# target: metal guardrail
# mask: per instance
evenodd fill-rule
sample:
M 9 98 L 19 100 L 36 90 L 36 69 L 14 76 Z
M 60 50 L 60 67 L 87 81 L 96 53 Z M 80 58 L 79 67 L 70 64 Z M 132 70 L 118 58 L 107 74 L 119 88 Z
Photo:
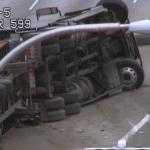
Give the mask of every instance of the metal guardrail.
M 121 30 L 128 30 L 129 28 L 127 24 L 123 25 L 122 25 L 118 23 L 105 23 L 103 24 L 99 24 L 81 25 L 69 26 L 56 29 L 44 32 L 27 40 L 21 44 L 10 51 L 6 56 L 1 59 L 0 64 L 0 71 L 2 71 L 10 61 L 14 59 L 22 53 L 28 48 L 33 45 L 44 40 L 53 38 L 57 36 L 69 34 L 72 34 L 82 32 L 102 32 L 106 31 L 108 32 L 110 31 L 112 33 Z
M 0 71 L 1 71 L 5 68 L 8 63 L 22 53 L 28 48 L 33 45 L 44 40 L 54 38 L 54 37 L 69 34 L 71 34 L 83 32 L 105 32 L 112 33 L 121 30 L 136 32 L 140 32 L 149 31 L 150 29 L 150 20 L 142 20 L 144 21 L 134 22 L 129 24 L 111 23 L 92 24 L 81 25 L 67 26 L 52 30 L 47 31 L 42 33 L 27 40 L 10 51 L 0 62 Z

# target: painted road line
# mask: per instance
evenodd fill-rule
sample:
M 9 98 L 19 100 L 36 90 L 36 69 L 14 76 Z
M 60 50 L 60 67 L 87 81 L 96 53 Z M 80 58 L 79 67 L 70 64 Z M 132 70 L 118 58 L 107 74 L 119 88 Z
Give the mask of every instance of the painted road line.
M 118 141 L 118 146 L 121 144 L 119 143 L 123 144 L 121 143 L 126 144 L 124 145 L 125 147 L 127 142 L 128 140 L 128 139 L 137 133 L 144 125 L 150 121 L 150 114 L 148 114 L 136 125 L 124 136 Z
M 36 6 L 39 1 L 40 0 L 35 0 L 33 4 L 29 7 L 29 10 L 31 10 Z

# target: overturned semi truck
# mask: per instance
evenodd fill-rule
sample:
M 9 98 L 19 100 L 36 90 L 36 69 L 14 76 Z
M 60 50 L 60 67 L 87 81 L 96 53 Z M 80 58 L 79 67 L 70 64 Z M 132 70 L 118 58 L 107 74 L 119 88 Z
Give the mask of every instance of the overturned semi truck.
M 128 32 L 128 27 L 124 26 L 122 29 L 119 23 L 128 24 L 128 9 L 124 2 L 120 0 L 102 0 L 94 7 L 78 11 L 67 13 L 52 23 L 47 22 L 47 26 L 36 27 L 26 30 L 9 30 L 1 31 L 0 54 L 1 54 L 0 69 L 0 94 L 1 98 L 0 103 L 0 119 L 2 127 L 5 126 L 5 120 L 15 113 L 18 118 L 23 114 L 38 115 L 41 121 L 46 122 L 64 120 L 66 116 L 80 113 L 81 107 L 98 100 L 105 96 L 109 96 L 124 91 L 136 89 L 142 85 L 144 78 L 144 73 L 142 65 L 142 61 L 133 32 Z M 37 9 L 37 20 L 44 15 L 52 15 L 57 13 L 62 14 L 57 7 L 50 8 Z

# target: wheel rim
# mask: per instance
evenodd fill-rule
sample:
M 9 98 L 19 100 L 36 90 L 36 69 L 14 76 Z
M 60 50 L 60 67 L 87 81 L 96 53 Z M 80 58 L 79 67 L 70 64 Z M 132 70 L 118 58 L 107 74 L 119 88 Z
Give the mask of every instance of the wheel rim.
M 137 82 L 137 75 L 136 71 L 132 68 L 128 67 L 125 67 L 121 69 L 121 73 L 123 85 L 126 87 L 130 87 L 134 86 Z

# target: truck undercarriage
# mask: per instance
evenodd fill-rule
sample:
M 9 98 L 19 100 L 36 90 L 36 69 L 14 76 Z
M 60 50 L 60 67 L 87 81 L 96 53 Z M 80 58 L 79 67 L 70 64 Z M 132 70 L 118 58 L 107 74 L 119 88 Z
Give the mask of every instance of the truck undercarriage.
M 50 40 L 47 39 L 28 48 L 25 53 L 23 53 L 17 58 L 7 65 L 5 69 L 1 73 L 0 85 L 1 107 L 1 123 L 3 124 L 6 119 L 16 111 L 16 107 L 20 113 L 17 113 L 17 117 L 18 121 L 22 116 L 19 114 L 26 114 L 26 109 L 30 117 L 31 115 L 35 117 L 39 116 L 41 121 L 45 122 L 56 121 L 65 119 L 67 115 L 77 114 L 81 112 L 81 107 L 106 96 L 110 96 L 125 90 L 132 90 L 140 87 L 144 79 L 144 72 L 142 68 L 142 62 L 133 33 L 129 33 L 125 31 L 120 30 L 115 32 L 89 33 L 85 32 L 69 34 L 65 34 L 61 36 L 57 36 Z M 75 12 L 71 14 L 67 14 L 63 17 L 46 28 L 28 32 L 22 31 L 10 34 L 9 40 L 2 39 L 1 50 L 1 59 L 16 46 L 37 35 L 47 30 L 51 30 L 54 28 L 59 28 L 63 26 L 67 26 L 84 24 L 99 23 L 120 22 L 124 21 L 128 22 L 128 19 L 120 20 L 114 11 L 109 8 L 108 9 L 98 5 L 97 7 L 88 9 L 80 12 Z M 8 36 L 4 35 L 5 38 Z

